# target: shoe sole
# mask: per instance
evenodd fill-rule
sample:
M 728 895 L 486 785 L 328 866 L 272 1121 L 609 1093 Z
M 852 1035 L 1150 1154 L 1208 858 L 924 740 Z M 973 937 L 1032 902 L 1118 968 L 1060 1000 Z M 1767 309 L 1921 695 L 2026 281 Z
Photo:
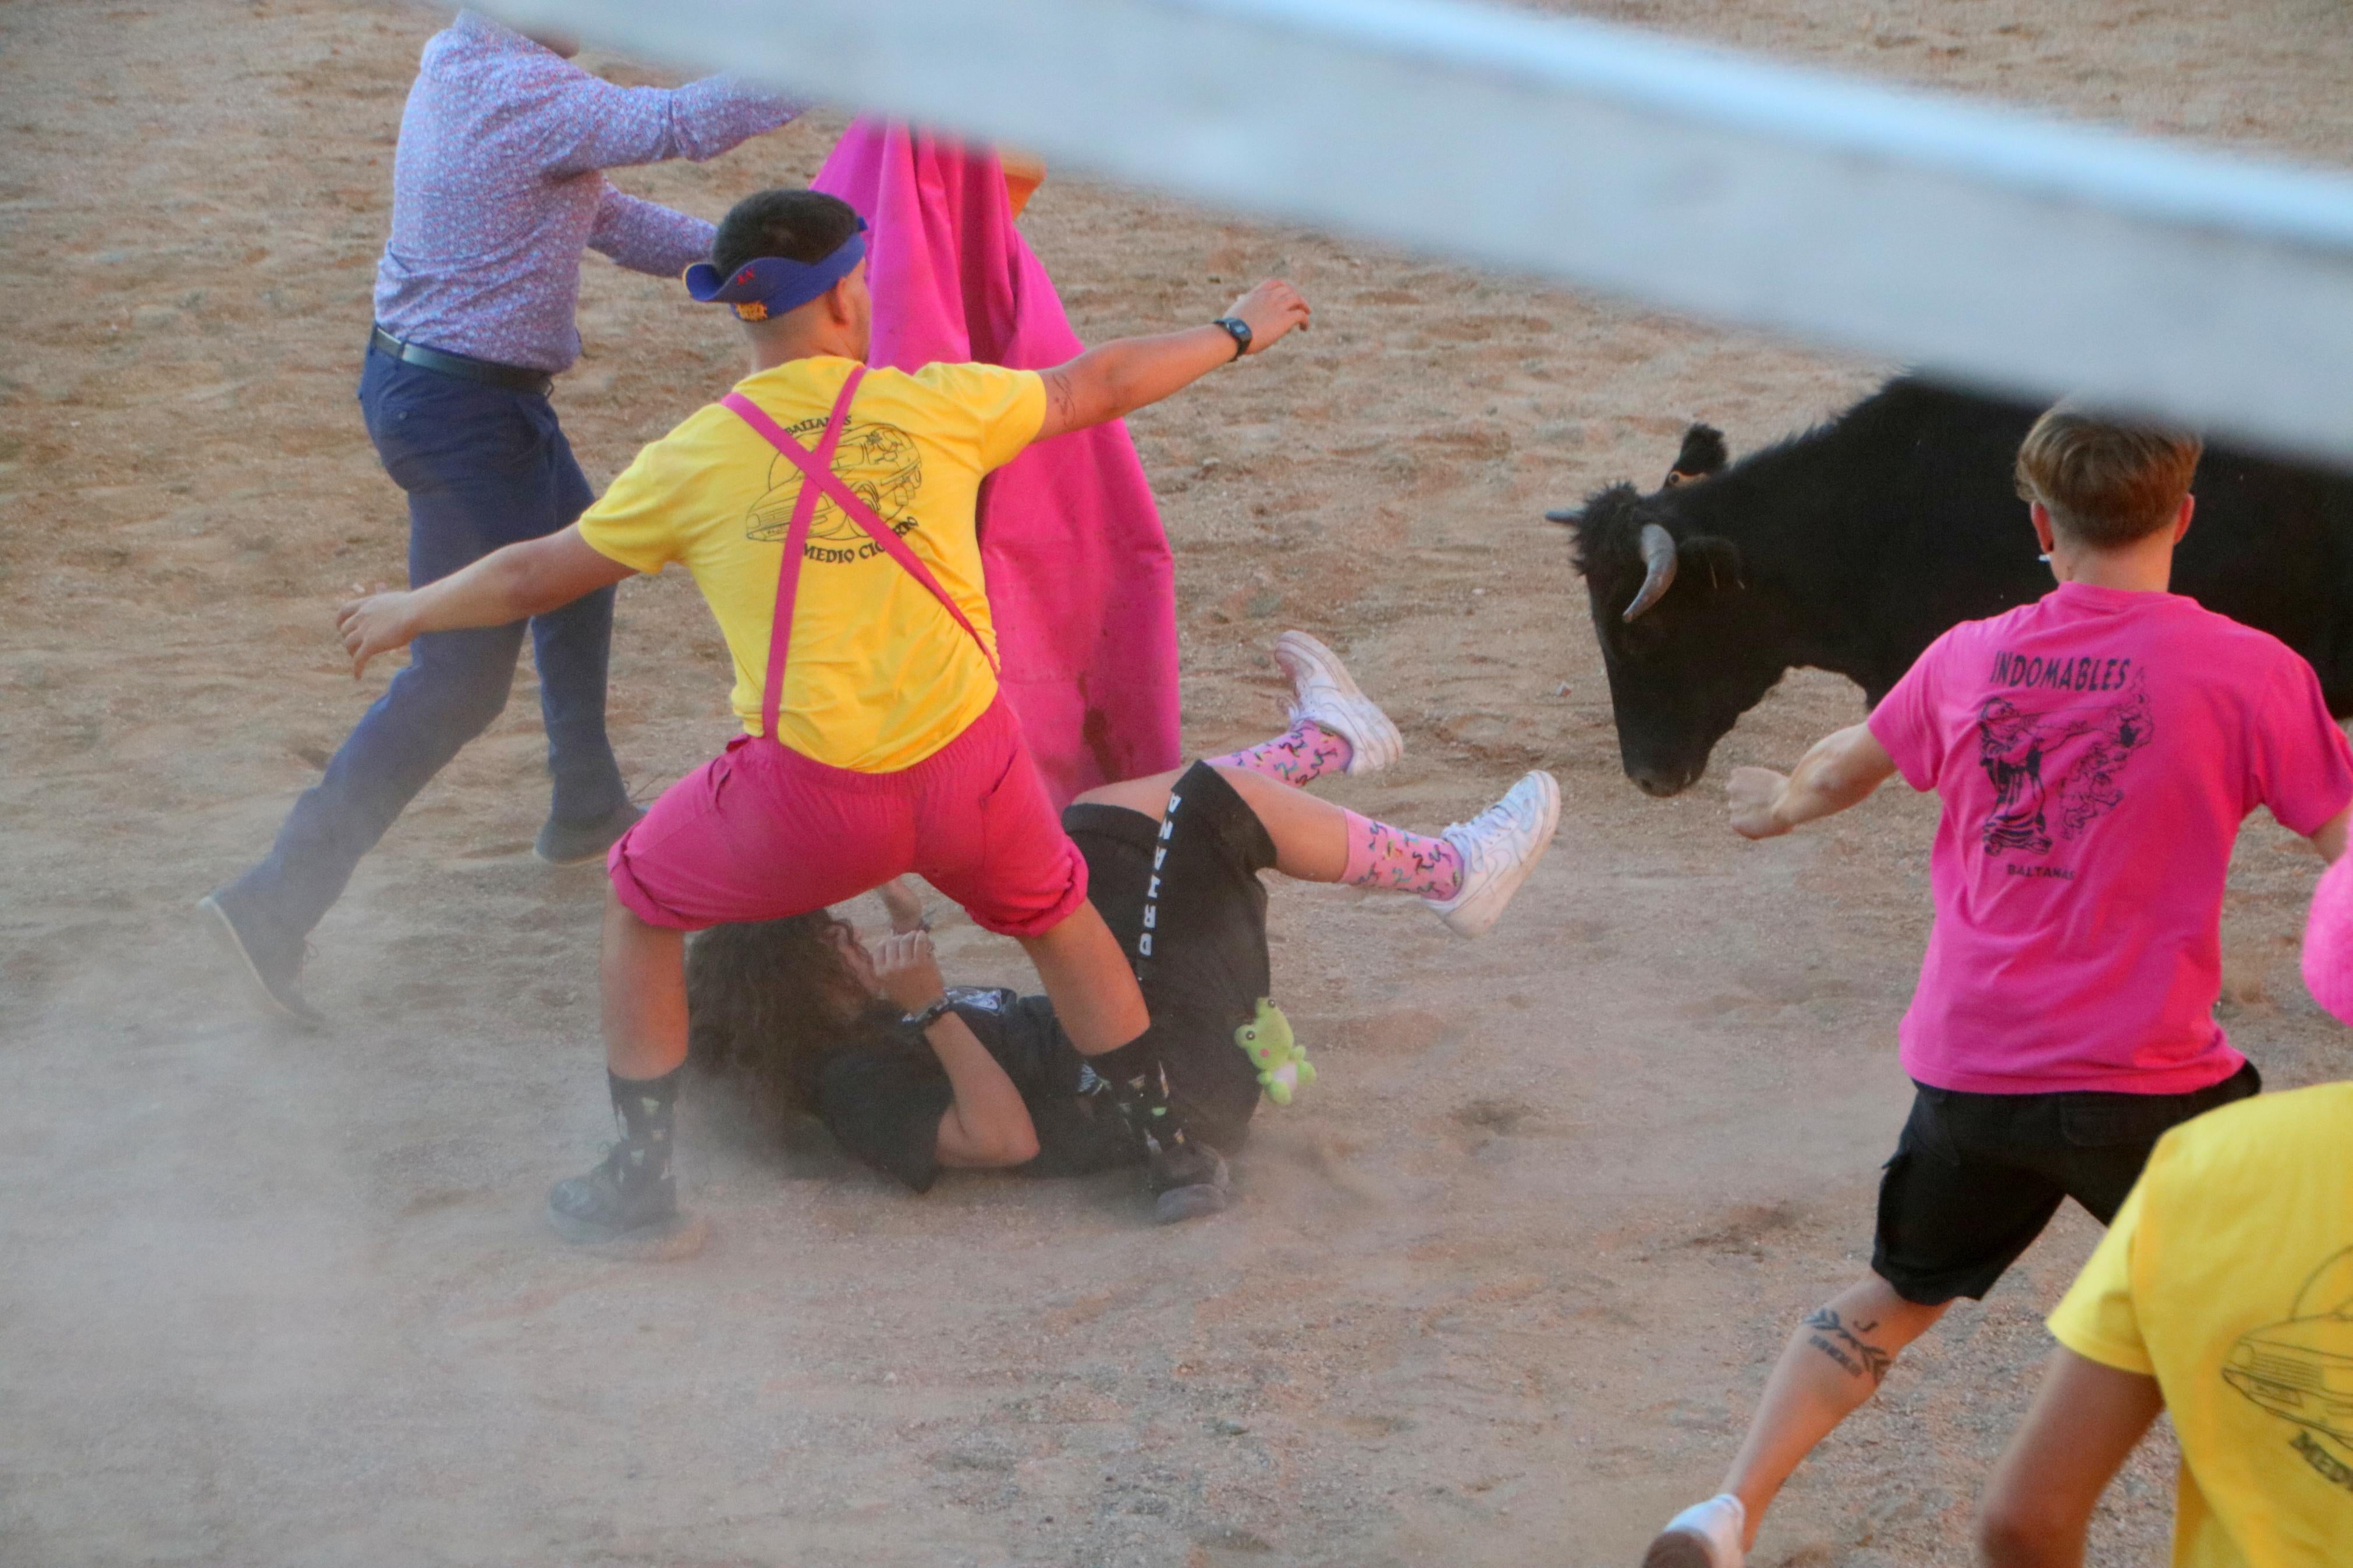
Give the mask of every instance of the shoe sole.
M 1530 873 L 1548 851 L 1557 828 L 1562 802 L 1556 780 L 1540 769 L 1527 776 L 1541 780 L 1546 801 L 1543 821 L 1533 849 L 1510 869 L 1454 907 L 1440 912 L 1440 920 L 1460 935 L 1474 939 L 1491 931 Z M 1470 924 L 1458 921 L 1463 910 L 1476 902 L 1484 913 Z
M 632 1261 L 677 1261 L 699 1255 L 707 1242 L 710 1227 L 707 1216 L 693 1211 L 681 1211 L 661 1221 L 618 1231 L 559 1212 L 550 1205 L 546 1214 L 552 1227 L 567 1243 L 596 1250 L 602 1255 Z
M 534 858 L 546 865 L 554 867 L 567 868 L 601 862 L 607 859 L 610 849 L 610 846 L 577 856 L 560 858 L 546 852 L 534 843 L 531 851 Z
M 1155 1222 L 1160 1225 L 1176 1224 L 1219 1213 L 1230 1206 L 1230 1188 L 1209 1184 L 1201 1184 L 1170 1189 L 1157 1195 L 1155 1202 Z
M 1653 1540 L 1641 1561 L 1641 1568 L 1715 1568 L 1715 1559 L 1707 1544 L 1699 1537 L 1686 1531 L 1665 1531 Z
M 1300 683 L 1299 675 L 1284 658 L 1286 652 L 1323 677 L 1340 695 L 1344 704 L 1361 704 L 1367 726 L 1377 721 L 1378 733 L 1365 735 L 1362 746 L 1351 740 L 1352 755 L 1345 772 L 1355 777 L 1379 772 L 1402 757 L 1404 747 L 1401 732 L 1380 707 L 1366 696 L 1337 656 L 1319 640 L 1303 632 L 1291 629 L 1277 637 L 1274 652 L 1279 666 L 1293 680 L 1295 691 Z
M 611 847 L 647 815 L 643 808 L 638 808 L 629 823 L 606 841 L 602 846 L 576 855 L 561 857 L 549 853 L 544 846 L 543 837 L 535 837 L 531 851 L 533 858 L 547 865 L 566 868 L 602 862 L 607 858 Z
M 214 895 L 209 894 L 199 900 L 195 906 L 216 944 L 235 960 L 238 976 L 250 995 L 268 1011 L 311 1029 L 322 1026 L 326 1019 L 314 1010 L 297 1009 L 280 997 L 265 981 L 234 924 Z

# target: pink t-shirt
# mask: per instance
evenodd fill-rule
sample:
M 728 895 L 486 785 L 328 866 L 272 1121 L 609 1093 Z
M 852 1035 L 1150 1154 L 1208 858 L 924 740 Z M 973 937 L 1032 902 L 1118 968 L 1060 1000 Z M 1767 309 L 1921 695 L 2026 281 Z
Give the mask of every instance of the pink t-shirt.
M 1978 1093 L 2190 1092 L 2229 1078 L 2242 1061 L 2211 1016 L 2221 985 L 2219 921 L 2229 859 L 2241 821 L 2260 804 L 2294 833 L 2311 835 L 2353 801 L 2353 755 L 2327 710 L 2314 670 L 2283 643 L 2175 595 L 2064 584 L 2032 605 L 1953 627 L 1933 644 L 1871 715 L 1869 727 L 1915 789 L 1937 791 L 1944 805 L 1931 861 L 1936 922 L 1901 1037 L 1905 1069 L 1922 1084 Z

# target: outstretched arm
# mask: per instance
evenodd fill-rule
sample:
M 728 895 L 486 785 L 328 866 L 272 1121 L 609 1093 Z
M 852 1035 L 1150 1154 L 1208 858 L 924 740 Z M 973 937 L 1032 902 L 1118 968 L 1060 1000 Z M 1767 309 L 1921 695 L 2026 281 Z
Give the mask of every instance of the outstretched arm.
M 1896 771 L 1894 761 L 1865 724 L 1857 724 L 1823 739 L 1810 749 L 1789 776 L 1759 767 L 1736 767 L 1729 777 L 1727 794 L 1732 826 L 1745 837 L 1761 839 L 1784 835 L 1801 824 L 1842 811 L 1864 799 Z
M 338 608 L 337 623 L 358 679 L 371 658 L 404 647 L 424 633 L 504 625 L 550 611 L 636 574 L 587 544 L 575 524 L 551 535 L 502 547 L 456 573 L 414 590 L 384 593 L 347 601 Z
M 1978 1522 L 1979 1560 L 1990 1568 L 2076 1568 L 2083 1561 L 2085 1529 L 2099 1496 L 2164 1406 L 2156 1379 L 2105 1366 L 2063 1346 L 2055 1351 L 2037 1395 L 1986 1488 Z
M 1234 359 L 1234 340 L 1223 328 L 1205 325 L 1162 335 L 1114 340 L 1090 350 L 1067 363 L 1042 373 L 1048 397 L 1047 414 L 1037 440 L 1102 424 L 1161 400 Z M 1251 331 L 1250 354 L 1260 353 L 1293 328 L 1307 326 L 1311 309 L 1291 284 L 1276 279 L 1261 284 L 1235 302 L 1226 314 L 1242 321 Z

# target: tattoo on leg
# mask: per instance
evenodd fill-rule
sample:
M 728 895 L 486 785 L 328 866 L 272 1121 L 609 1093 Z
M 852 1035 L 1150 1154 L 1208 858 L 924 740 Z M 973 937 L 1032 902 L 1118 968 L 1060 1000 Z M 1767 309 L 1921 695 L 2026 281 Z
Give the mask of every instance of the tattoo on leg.
M 1850 1328 L 1834 1310 L 1824 1306 L 1805 1319 L 1803 1327 L 1816 1331 L 1807 1342 L 1853 1376 L 1869 1376 L 1875 1388 L 1883 1380 L 1893 1363 L 1894 1355 L 1860 1337 L 1877 1329 L 1877 1321 L 1856 1322 Z

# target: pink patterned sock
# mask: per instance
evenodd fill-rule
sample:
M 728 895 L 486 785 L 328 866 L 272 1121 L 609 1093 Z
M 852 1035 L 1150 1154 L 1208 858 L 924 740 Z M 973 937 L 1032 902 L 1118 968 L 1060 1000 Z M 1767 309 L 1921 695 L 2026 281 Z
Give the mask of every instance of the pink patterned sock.
M 1446 839 L 1419 836 L 1348 811 L 1345 813 L 1348 839 L 1347 863 L 1343 880 L 1352 885 L 1417 893 L 1443 900 L 1460 891 L 1464 868 L 1461 853 Z
M 1326 773 L 1345 767 L 1354 752 L 1347 739 L 1310 720 L 1302 719 L 1284 735 L 1252 747 L 1208 760 L 1211 764 L 1246 769 L 1293 786 L 1303 786 Z

